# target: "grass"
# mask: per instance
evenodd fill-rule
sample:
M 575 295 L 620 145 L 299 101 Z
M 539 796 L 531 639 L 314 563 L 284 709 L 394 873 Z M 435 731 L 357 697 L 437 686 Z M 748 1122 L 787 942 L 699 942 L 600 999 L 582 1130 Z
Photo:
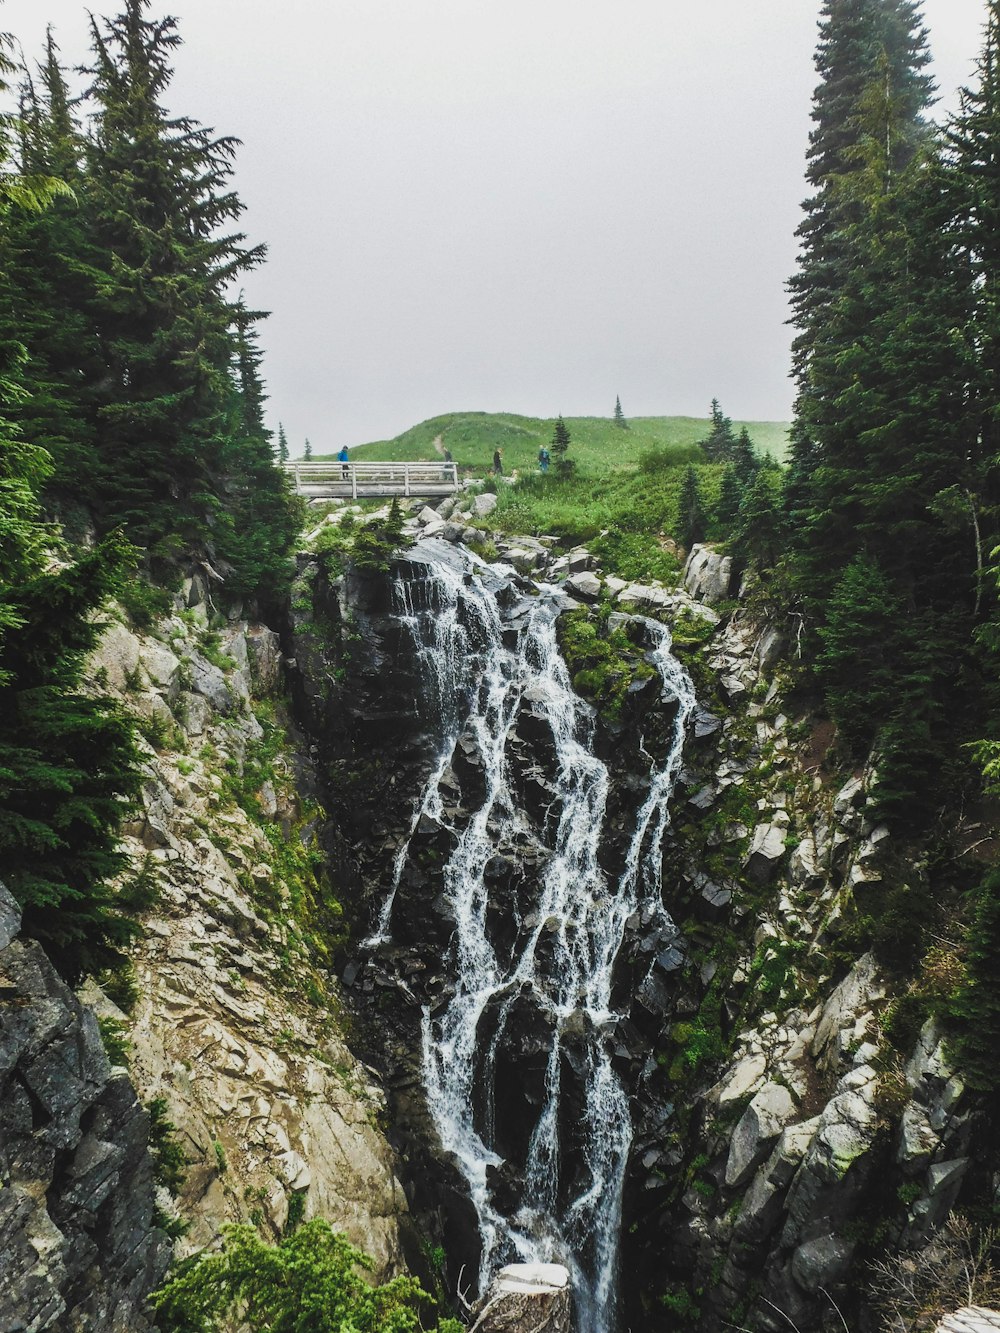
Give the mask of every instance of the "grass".
M 462 470 L 483 475 L 489 469 L 495 448 L 503 450 L 505 471 L 534 472 L 539 447 L 551 441 L 555 419 L 540 419 L 508 413 L 461 412 L 441 415 L 412 427 L 394 439 L 360 445 L 351 450 L 352 461 L 429 461 L 438 457 L 433 441 L 439 436 Z M 694 446 L 709 433 L 708 420 L 689 417 L 654 417 L 630 419 L 627 432 L 615 427 L 610 418 L 566 417 L 572 441 L 571 453 L 581 473 L 605 476 L 609 471 L 634 470 L 644 452 Z M 776 422 L 733 422 L 737 432 L 745 423 L 759 451 L 784 462 L 787 450 L 788 423 Z

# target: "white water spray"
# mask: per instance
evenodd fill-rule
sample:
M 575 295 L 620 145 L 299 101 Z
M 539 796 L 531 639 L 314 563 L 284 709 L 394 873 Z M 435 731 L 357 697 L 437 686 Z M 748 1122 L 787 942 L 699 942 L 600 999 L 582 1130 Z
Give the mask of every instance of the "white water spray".
M 441 785 L 460 738 L 474 742 L 484 793 L 462 829 L 453 829 L 454 848 L 444 871 L 444 893 L 455 927 L 449 962 L 456 990 L 441 1012 L 422 1018 L 423 1067 L 428 1103 L 443 1145 L 458 1161 L 479 1219 L 482 1244 L 480 1287 L 504 1261 L 563 1262 L 572 1269 L 581 1325 L 590 1333 L 611 1333 L 615 1326 L 615 1297 L 623 1188 L 632 1134 L 628 1097 L 611 1059 L 612 977 L 629 918 L 639 909 L 664 929 L 671 925 L 662 897 L 662 845 L 695 693 L 689 677 L 671 653 L 669 632 L 656 622 L 646 622 L 656 641 L 651 657 L 661 677 L 663 699 L 677 706 L 666 757 L 650 761 L 649 790 L 635 817 L 624 872 L 610 883 L 599 861 L 610 781 L 606 766 L 593 752 L 595 713 L 574 691 L 556 640 L 557 607 L 548 588 L 519 619 L 515 644 L 508 646 L 497 600 L 475 573 L 466 577 L 442 560 L 433 564 L 430 599 L 423 609 L 413 606 L 413 583 L 397 583 L 398 610 L 411 629 L 440 724 L 440 750 L 409 831 L 395 858 L 392 881 L 371 945 L 389 938 L 393 905 L 415 831 L 425 814 L 445 823 Z M 544 858 L 532 912 L 517 925 L 513 954 L 499 958 L 488 925 L 487 865 L 498 852 L 538 838 L 513 795 L 509 740 L 523 708 L 531 708 L 552 739 L 555 795 L 544 835 Z M 493 1144 L 497 1063 L 513 1008 L 527 1004 L 549 1040 L 540 1108 L 529 1138 L 519 1206 L 502 1212 L 491 1187 L 490 1170 L 503 1164 Z M 565 1126 L 573 1117 L 575 1175 L 566 1176 Z M 567 1066 L 583 1091 L 570 1103 Z

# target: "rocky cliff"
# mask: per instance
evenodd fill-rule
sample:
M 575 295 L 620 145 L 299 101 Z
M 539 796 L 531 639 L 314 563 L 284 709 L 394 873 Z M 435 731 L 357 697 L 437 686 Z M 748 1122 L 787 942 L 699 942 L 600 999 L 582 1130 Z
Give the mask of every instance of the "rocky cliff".
M 914 1028 L 905 1000 L 910 981 L 892 937 L 907 930 L 907 904 L 926 901 L 930 872 L 918 849 L 898 847 L 871 810 L 871 773 L 839 774 L 826 760 L 829 737 L 794 687 L 794 628 L 769 622 L 764 597 L 737 600 L 731 564 L 700 548 L 688 563 L 686 589 L 636 585 L 603 574 L 588 551 L 558 552 L 551 539 L 507 538 L 484 529 L 489 515 L 425 512 L 410 530 L 444 543 L 494 547 L 518 573 L 499 594 L 512 634 L 533 577 L 562 583 L 566 610 L 612 627 L 650 614 L 670 625 L 700 697 L 667 844 L 665 896 L 677 929 L 669 939 L 634 921 L 616 976 L 627 1018 L 616 1028 L 616 1063 L 628 1082 L 636 1131 L 626 1187 L 622 1265 L 626 1319 L 651 1329 L 689 1322 L 711 1330 L 734 1318 L 753 1327 L 839 1324 L 837 1306 L 864 1320 L 869 1261 L 924 1246 L 968 1186 L 983 1122 L 933 1022 Z M 405 844 L 392 944 L 354 954 L 343 976 L 367 1022 L 367 1039 L 388 1071 L 393 1133 L 423 1225 L 447 1244 L 453 1280 L 477 1255 L 462 1183 L 441 1149 L 424 1101 L 416 1055 L 420 1007 L 448 1000 L 441 960 L 450 929 L 439 878 L 449 842 L 437 819 L 413 807 L 433 760 L 433 727 L 411 634 L 390 607 L 386 580 L 375 574 L 332 577 L 322 560 L 301 566 L 295 645 L 298 694 L 360 872 L 357 934 L 369 932 Z M 624 809 L 637 787 L 642 739 L 664 723 L 638 681 L 625 713 L 602 725 L 599 743 Z M 514 741 L 525 809 L 546 800 L 546 748 L 527 708 Z M 491 898 L 515 905 L 532 870 L 530 847 L 489 866 Z M 506 1093 L 514 1120 L 519 1095 L 529 1100 L 546 1039 L 528 1027 Z M 445 815 L 453 822 L 480 780 L 471 743 L 444 783 Z M 419 588 L 419 571 L 402 577 Z
M 38 944 L 17 938 L 21 915 L 12 897 L 0 886 L 0 1291 L 0 1329 L 86 1333 L 144 1333 L 151 1328 L 145 1309 L 146 1294 L 161 1281 L 169 1260 L 170 1242 L 156 1223 L 152 1162 L 147 1151 L 150 1124 L 124 1069 L 110 1066 L 93 1013 L 60 981 Z
M 101 1014 L 119 1022 L 130 1046 L 132 1074 L 144 1102 L 163 1097 L 185 1159 L 184 1182 L 175 1201 L 160 1200 L 190 1225 L 178 1248 L 182 1254 L 210 1243 L 224 1221 L 251 1221 L 273 1239 L 292 1221 L 321 1215 L 373 1258 L 378 1279 L 401 1270 L 408 1209 L 383 1132 L 384 1099 L 377 1076 L 354 1059 L 344 1039 L 344 1021 L 330 956 L 343 930 L 340 904 L 346 886 L 328 871 L 318 837 L 323 825 L 308 754 L 282 701 L 282 659 L 276 634 L 261 625 L 219 616 L 201 579 L 189 580 L 173 614 L 143 632 L 121 622 L 110 626 L 90 667 L 94 679 L 124 700 L 140 719 L 145 769 L 141 806 L 126 831 L 133 877 L 125 887 L 142 909 L 143 939 L 134 952 L 132 976 L 112 979 L 93 997 Z

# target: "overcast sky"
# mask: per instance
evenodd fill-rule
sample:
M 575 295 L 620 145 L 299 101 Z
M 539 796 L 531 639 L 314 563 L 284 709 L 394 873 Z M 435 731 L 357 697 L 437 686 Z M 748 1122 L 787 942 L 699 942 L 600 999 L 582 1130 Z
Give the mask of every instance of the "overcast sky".
M 475 408 L 552 415 L 611 414 L 617 392 L 627 415 L 705 414 L 714 395 L 734 418 L 784 419 L 791 409 L 784 281 L 793 269 L 820 0 L 273 0 L 177 0 L 163 9 L 178 15 L 185 44 L 177 56 L 171 108 L 244 140 L 236 172 L 250 238 L 269 244 L 268 264 L 246 282 L 248 301 L 273 312 L 263 331 L 272 425 L 283 419 L 295 454 L 307 435 L 318 452 L 390 435 L 437 413 Z M 985 0 L 925 0 L 943 106 L 970 76 L 985 12 Z M 86 56 L 86 5 L 79 0 L 5 0 L 0 20 L 34 56 L 50 20 L 68 63 Z

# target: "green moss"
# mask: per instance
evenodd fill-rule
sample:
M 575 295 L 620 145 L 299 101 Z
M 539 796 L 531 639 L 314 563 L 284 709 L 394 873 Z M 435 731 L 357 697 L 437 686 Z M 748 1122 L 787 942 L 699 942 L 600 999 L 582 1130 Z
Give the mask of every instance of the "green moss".
M 645 661 L 640 651 L 622 628 L 610 630 L 608 626 L 608 613 L 604 608 L 595 613 L 582 609 L 564 613 L 556 626 L 560 649 L 570 671 L 575 690 L 593 702 L 604 719 L 613 723 L 620 719 L 629 688 L 635 683 L 655 675 L 654 668 Z

